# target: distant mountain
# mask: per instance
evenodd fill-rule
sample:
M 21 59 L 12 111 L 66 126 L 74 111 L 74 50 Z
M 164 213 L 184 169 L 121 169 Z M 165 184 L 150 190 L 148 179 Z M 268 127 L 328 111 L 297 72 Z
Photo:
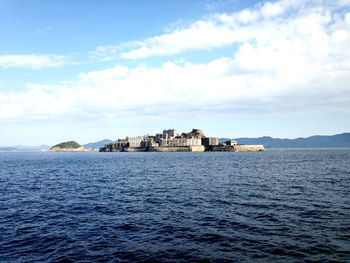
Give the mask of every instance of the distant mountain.
M 28 146 L 17 145 L 13 146 L 13 147 L 19 150 L 29 151 L 34 150 L 40 151 L 41 150 L 47 150 L 51 148 L 52 147 L 48 145 L 32 146 Z
M 45 151 L 49 150 L 52 146 L 47 145 L 33 146 L 28 146 L 16 145 L 14 146 L 0 146 L 0 152 L 24 152 L 41 151 Z M 107 139 L 102 140 L 97 142 L 90 143 L 83 145 L 85 149 L 95 148 L 98 149 L 104 146 L 106 144 L 111 143 L 114 141 Z
M 18 149 L 13 147 L 0 147 L 0 152 L 9 152 L 18 151 Z
M 0 146 L 0 152 L 27 152 L 40 151 L 44 151 L 50 149 L 51 146 L 46 145 L 34 146 L 30 146 L 14 145 L 16 146 L 6 147 Z
M 335 147 L 335 148 L 342 147 L 350 147 L 350 133 L 343 133 L 339 134 L 330 136 L 322 136 L 318 135 L 305 138 L 287 139 L 283 139 L 268 137 L 267 136 L 263 137 L 255 138 L 239 138 L 233 139 L 242 144 L 263 144 L 267 148 L 326 148 L 326 147 L 330 148 Z M 220 138 L 219 141 L 223 142 L 231 139 L 227 138 Z
M 102 147 L 106 144 L 112 143 L 114 141 L 107 139 L 102 140 L 97 142 L 90 143 L 83 145 L 86 149 L 93 148 L 94 148 L 98 149 Z
M 324 136 L 318 135 L 305 138 L 289 139 L 284 139 L 274 138 L 266 136 L 257 138 L 237 138 L 233 139 L 229 138 L 220 138 L 219 141 L 222 142 L 229 140 L 235 140 L 242 144 L 247 144 L 245 145 L 254 144 L 263 144 L 267 148 L 329 148 L 350 147 L 350 133 L 343 133 L 339 134 L 330 136 Z M 5 146 L 0 146 L 0 152 L 6 152 L 29 151 L 37 151 L 48 150 L 52 147 L 47 145 L 33 146 L 26 146 L 17 145 L 9 147 Z M 114 141 L 107 139 L 83 145 L 85 149 L 94 148 L 98 149 L 102 147 L 106 144 L 114 142 Z

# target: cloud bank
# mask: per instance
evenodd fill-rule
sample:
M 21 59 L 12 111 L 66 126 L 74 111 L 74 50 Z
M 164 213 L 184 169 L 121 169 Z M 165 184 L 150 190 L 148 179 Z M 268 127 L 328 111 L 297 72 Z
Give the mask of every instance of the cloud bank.
M 60 67 L 65 65 L 68 64 L 67 59 L 65 56 L 52 55 L 42 55 L 26 54 L 24 55 L 1 55 L 0 58 L 0 67 L 7 68 L 27 68 L 36 69 L 45 68 Z
M 349 1 L 293 0 L 282 0 L 275 2 L 266 2 L 263 4 L 258 4 L 254 9 L 247 9 L 231 14 L 216 14 L 209 17 L 205 20 L 201 20 L 183 28 L 178 28 L 169 33 L 140 40 L 124 43 L 118 46 L 101 46 L 96 49 L 94 54 L 105 54 L 114 55 L 119 54 L 122 58 L 129 59 L 139 59 L 154 56 L 174 55 L 185 51 L 196 50 L 205 50 L 229 46 L 235 43 L 241 44 L 248 43 L 253 43 L 257 46 L 270 46 L 278 48 L 285 44 L 289 44 L 293 47 L 300 48 L 304 48 L 296 44 L 310 45 L 321 48 L 326 37 L 322 34 L 328 34 L 332 23 L 338 22 L 344 14 L 344 10 L 350 6 Z M 325 50 L 317 49 L 316 52 Z
M 162 56 L 176 54 L 190 50 L 203 50 L 219 48 L 238 44 L 238 48 L 232 48 L 232 56 L 220 57 L 207 63 L 193 63 L 177 64 L 171 60 L 158 67 L 141 66 L 133 67 L 117 66 L 99 71 L 80 73 L 77 81 L 51 86 L 28 84 L 27 91 L 19 93 L 0 93 L 0 118 L 7 121 L 22 120 L 28 118 L 41 120 L 66 116 L 74 116 L 83 119 L 121 119 L 137 117 L 162 119 L 166 118 L 216 116 L 221 117 L 243 115 L 299 113 L 317 113 L 331 111 L 349 112 L 350 98 L 350 24 L 349 1 L 319 1 L 283 0 L 276 2 L 269 2 L 231 14 L 216 14 L 188 26 L 166 34 L 135 42 L 126 43 L 118 47 L 99 47 L 96 53 L 110 55 L 114 52 L 125 59 L 140 59 L 152 56 Z M 12 64 L 0 59 L 0 64 Z M 37 67 L 43 64 L 38 62 Z

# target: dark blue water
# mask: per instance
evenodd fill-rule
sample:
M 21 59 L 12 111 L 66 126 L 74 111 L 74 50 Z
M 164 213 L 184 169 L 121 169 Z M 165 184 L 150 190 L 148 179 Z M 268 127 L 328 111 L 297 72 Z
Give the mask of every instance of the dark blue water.
M 232 153 L 228 152 L 182 153 L 0 153 L 0 262 L 290 262 L 319 261 L 350 262 L 350 149 L 334 150 L 272 150 L 261 152 Z

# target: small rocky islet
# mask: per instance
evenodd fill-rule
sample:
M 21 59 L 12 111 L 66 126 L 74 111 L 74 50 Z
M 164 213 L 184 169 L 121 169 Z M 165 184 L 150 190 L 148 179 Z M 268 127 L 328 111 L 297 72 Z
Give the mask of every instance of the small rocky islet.
M 68 142 L 63 142 L 56 145 L 55 145 L 48 150 L 51 152 L 74 152 L 91 151 L 96 151 L 96 149 L 95 148 L 85 149 L 84 146 L 83 146 L 78 143 L 74 141 L 66 141 Z

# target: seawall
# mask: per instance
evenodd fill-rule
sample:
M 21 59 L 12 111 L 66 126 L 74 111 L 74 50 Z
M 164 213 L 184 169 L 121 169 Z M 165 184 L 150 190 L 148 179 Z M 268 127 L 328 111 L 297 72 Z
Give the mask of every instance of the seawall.
M 165 146 L 155 147 L 138 147 L 116 148 L 113 144 L 106 147 L 100 148 L 99 152 L 193 152 L 216 151 L 224 151 L 235 152 L 258 151 L 265 151 L 264 145 L 241 145 L 227 146 L 229 145 L 206 146 L 206 147 L 202 145 L 198 146 L 185 146 L 169 147 Z
M 220 146 L 222 145 L 218 145 L 216 146 L 209 146 L 207 147 L 207 151 L 231 151 L 238 152 L 257 151 L 265 151 L 265 149 L 263 145 L 234 145 L 232 146 L 228 145 Z
M 205 151 L 205 147 L 201 145 L 199 146 L 186 146 L 168 147 L 164 146 L 156 147 L 150 147 L 150 150 L 148 151 L 157 152 L 203 152 Z
M 265 149 L 263 145 L 235 145 L 234 147 L 235 151 L 265 151 Z
M 112 146 L 100 148 L 99 152 L 203 152 L 205 151 L 205 147 L 201 145 L 199 146 L 188 146 L 168 147 L 164 146 L 156 147 L 133 147 L 121 148 L 117 148 Z

